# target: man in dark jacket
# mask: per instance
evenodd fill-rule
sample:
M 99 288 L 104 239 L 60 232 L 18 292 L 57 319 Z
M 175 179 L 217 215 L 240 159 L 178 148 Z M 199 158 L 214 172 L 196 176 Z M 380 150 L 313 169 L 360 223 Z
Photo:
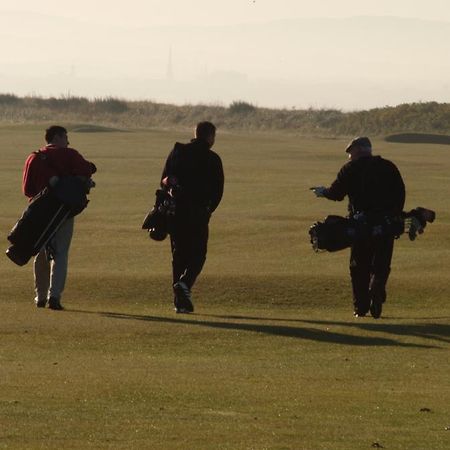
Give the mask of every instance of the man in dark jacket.
M 77 150 L 68 147 L 67 129 L 56 125 L 48 128 L 45 135 L 47 145 L 29 156 L 24 164 L 22 191 L 30 200 L 48 185 L 54 177 L 75 176 L 90 178 L 96 170 L 95 165 L 84 158 Z M 37 307 L 44 308 L 48 302 L 49 309 L 62 310 L 61 299 L 67 275 L 68 255 L 72 237 L 74 224 L 74 218 L 70 217 L 63 223 L 50 241 L 37 255 L 34 261 L 35 301 Z M 39 165 L 39 170 L 33 170 L 35 158 L 41 158 L 43 163 Z
M 349 196 L 349 216 L 365 222 L 370 226 L 372 231 L 370 236 L 364 239 L 357 239 L 351 248 L 350 265 L 350 270 L 353 292 L 354 314 L 357 318 L 365 316 L 369 310 L 374 318 L 380 318 L 382 310 L 382 305 L 386 299 L 386 286 L 389 275 L 395 235 L 378 232 L 386 221 L 393 222 L 399 218 L 404 206 L 405 198 L 405 187 L 401 176 L 396 166 L 391 162 L 379 156 L 373 156 L 371 142 L 367 137 L 360 137 L 353 140 L 346 148 L 350 161 L 341 168 L 336 179 L 329 188 L 321 186 L 312 189 L 317 196 L 327 198 L 331 200 L 340 201 Z
M 211 122 L 200 122 L 195 128 L 195 138 L 186 144 L 176 143 L 168 157 L 161 178 L 161 184 L 163 188 L 172 189 L 176 198 L 176 210 L 175 215 L 170 224 L 169 231 L 171 240 L 174 300 L 175 308 L 178 313 L 190 313 L 194 311 L 191 295 L 191 290 L 204 265 L 206 258 L 210 216 L 217 208 L 222 198 L 224 182 L 224 175 L 221 159 L 218 154 L 211 150 L 215 141 L 216 128 Z

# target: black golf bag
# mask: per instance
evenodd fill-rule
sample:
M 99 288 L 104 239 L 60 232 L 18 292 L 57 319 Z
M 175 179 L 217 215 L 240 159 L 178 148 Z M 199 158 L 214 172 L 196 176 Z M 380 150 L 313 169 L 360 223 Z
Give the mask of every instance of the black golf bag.
M 315 251 L 324 250 L 331 252 L 342 250 L 351 246 L 357 235 L 362 235 L 362 227 L 358 226 L 358 222 L 352 219 L 334 215 L 330 215 L 325 218 L 323 222 L 317 222 L 312 226 L 311 226 L 309 231 L 311 243 Z
M 6 250 L 6 255 L 16 264 L 20 266 L 24 265 L 43 248 L 44 248 L 67 218 L 77 215 L 87 206 L 88 201 L 86 195 L 89 190 L 94 184 L 92 180 L 81 177 L 61 177 L 54 187 L 47 187 L 33 198 L 10 232 L 7 238 L 12 245 Z
M 163 241 L 167 236 L 169 232 L 169 219 L 175 215 L 176 207 L 176 203 L 175 198 L 170 191 L 163 189 L 158 189 L 155 193 L 156 198 L 154 206 L 146 216 L 142 225 L 142 229 L 148 230 L 150 238 L 156 241 Z
M 323 250 L 330 252 L 338 251 L 352 246 L 355 241 L 359 239 L 365 239 L 370 237 L 391 235 L 397 238 L 407 231 L 410 240 L 414 240 L 418 234 L 422 234 L 425 228 L 427 223 L 432 223 L 435 219 L 435 212 L 426 208 L 418 207 L 408 212 L 404 212 L 398 217 L 382 216 L 374 218 L 368 218 L 364 216 L 357 218 L 353 218 L 331 215 L 326 217 L 323 222 L 316 222 L 309 228 L 310 241 L 315 252 Z

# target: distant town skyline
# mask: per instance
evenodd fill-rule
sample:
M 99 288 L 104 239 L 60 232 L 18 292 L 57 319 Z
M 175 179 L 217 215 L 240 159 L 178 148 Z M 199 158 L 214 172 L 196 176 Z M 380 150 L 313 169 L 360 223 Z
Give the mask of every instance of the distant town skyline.
M 231 0 L 226 3 L 197 0 L 188 3 L 180 1 L 129 0 L 126 7 L 113 2 L 80 0 L 76 3 L 51 0 L 42 0 L 38 3 L 30 0 L 3 0 L 0 6 L 0 26 L 2 53 L 0 64 L 0 92 L 21 95 L 55 96 L 68 95 L 95 97 L 109 96 L 131 99 L 144 99 L 177 104 L 189 103 L 228 104 L 235 100 L 247 101 L 259 106 L 286 108 L 313 108 L 363 109 L 416 101 L 450 102 L 450 5 L 447 1 L 431 0 L 425 4 L 416 0 L 367 2 L 326 0 L 316 2 L 281 0 L 274 5 L 270 0 Z

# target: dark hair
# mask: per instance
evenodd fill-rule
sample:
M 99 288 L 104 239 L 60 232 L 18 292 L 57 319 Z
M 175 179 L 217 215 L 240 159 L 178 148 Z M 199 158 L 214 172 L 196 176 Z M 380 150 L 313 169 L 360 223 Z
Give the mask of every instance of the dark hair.
M 216 132 L 216 128 L 214 124 L 210 122 L 206 121 L 205 121 L 197 123 L 196 130 L 195 130 L 197 139 L 198 138 L 205 139 L 212 135 L 214 136 Z
M 51 143 L 53 140 L 55 136 L 60 136 L 64 134 L 67 134 L 67 130 L 64 127 L 60 126 L 54 125 L 47 129 L 46 128 L 45 139 L 47 143 Z

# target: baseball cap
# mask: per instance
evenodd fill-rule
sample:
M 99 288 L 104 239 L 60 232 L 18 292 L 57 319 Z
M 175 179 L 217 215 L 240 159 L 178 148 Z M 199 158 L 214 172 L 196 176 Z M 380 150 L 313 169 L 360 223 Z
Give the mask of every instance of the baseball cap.
M 371 146 L 371 142 L 368 137 L 357 137 L 350 142 L 346 148 L 345 152 L 349 153 L 350 149 L 355 146 L 363 147 L 371 149 L 372 145 Z

